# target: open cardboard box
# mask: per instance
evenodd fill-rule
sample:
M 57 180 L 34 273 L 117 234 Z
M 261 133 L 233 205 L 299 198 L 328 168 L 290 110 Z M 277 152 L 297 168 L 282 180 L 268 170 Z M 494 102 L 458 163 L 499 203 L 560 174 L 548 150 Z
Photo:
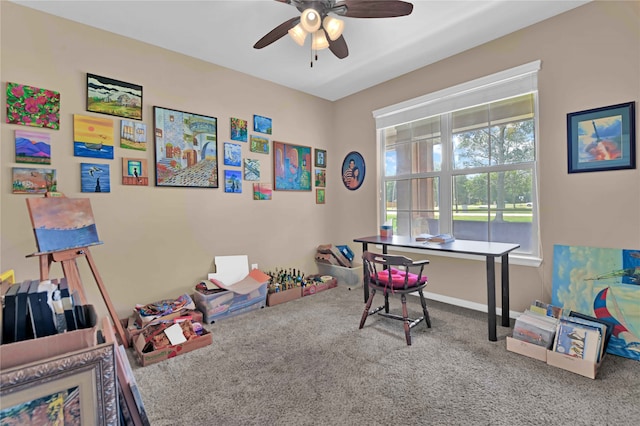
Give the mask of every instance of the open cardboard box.
M 577 374 L 593 379 L 595 379 L 599 367 L 604 357 L 604 353 L 602 356 L 599 363 L 595 363 L 591 361 L 573 357 L 568 355 L 557 352 L 551 350 L 547 350 L 547 364 L 570 371 Z
M 144 328 L 139 326 L 137 319 L 139 316 L 138 312 L 128 318 L 120 319 L 120 321 L 125 332 L 125 336 L 130 347 L 133 343 L 137 336 L 141 333 Z M 192 310 L 189 309 L 176 312 L 165 316 L 159 317 L 152 321 L 145 323 L 145 326 L 153 325 L 159 322 L 171 320 L 181 317 L 191 317 L 191 321 L 202 323 L 203 321 L 203 316 L 202 312 L 196 309 Z
M 506 344 L 507 350 L 539 360 L 547 363 L 547 348 L 544 346 L 537 345 L 507 336 L 506 339 Z
M 274 293 L 267 293 L 267 306 L 272 306 L 283 303 L 298 299 L 302 297 L 302 287 L 295 287 L 287 290 Z
M 134 341 L 134 346 L 135 356 L 140 365 L 145 366 L 155 363 L 210 345 L 212 342 L 212 335 L 209 331 L 204 330 L 202 335 L 180 344 L 168 346 L 164 348 L 145 353 L 144 354 L 143 349 L 146 343 L 144 335 L 140 334 L 137 337 Z
M 302 296 L 309 296 L 328 289 L 337 287 L 337 278 L 333 278 L 325 282 L 319 282 L 310 285 L 306 285 L 302 290 Z

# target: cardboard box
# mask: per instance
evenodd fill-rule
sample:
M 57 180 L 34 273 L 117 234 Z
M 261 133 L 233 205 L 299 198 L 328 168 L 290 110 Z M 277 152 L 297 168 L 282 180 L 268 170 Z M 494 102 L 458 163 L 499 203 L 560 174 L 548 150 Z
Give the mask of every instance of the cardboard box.
M 595 379 L 598 369 L 604 357 L 601 358 L 601 362 L 597 363 L 579 358 L 574 357 L 550 350 L 547 350 L 547 364 L 570 371 L 577 374 L 593 379 Z
M 308 285 L 302 288 L 302 296 L 309 296 L 328 289 L 337 287 L 337 280 L 334 278 L 326 282 L 317 282 L 316 284 Z M 310 276 L 311 279 L 315 276 Z
M 120 320 L 125 333 L 125 337 L 129 345 L 132 346 L 134 341 L 143 328 L 139 327 L 137 320 L 139 316 L 136 312 L 130 318 Z M 195 310 L 185 310 L 156 319 L 144 324 L 148 325 L 154 324 L 160 321 L 168 320 L 172 320 L 179 317 L 187 316 L 191 316 L 193 322 L 203 322 L 203 313 L 197 309 Z
M 319 271 L 319 275 L 329 275 L 335 277 L 340 285 L 348 286 L 349 288 L 360 287 L 362 284 L 362 275 L 363 265 L 354 263 L 352 268 L 335 265 L 331 265 L 319 262 L 316 262 Z
M 93 305 L 88 305 L 89 314 L 89 318 L 93 327 L 39 338 L 26 340 L 8 344 L 0 345 L 0 368 L 2 370 L 16 366 L 42 360 L 67 353 L 95 346 L 97 343 L 96 330 L 97 332 L 96 319 L 96 314 Z
M 528 342 L 523 341 L 507 336 L 506 339 L 506 346 L 508 351 L 514 352 L 523 355 L 545 362 L 547 362 L 547 348 L 543 346 L 536 345 Z
M 272 293 L 267 293 L 267 306 L 272 306 L 283 303 L 298 299 L 302 297 L 302 287 L 295 287 L 288 290 Z
M 143 335 L 138 335 L 134 344 L 135 357 L 140 365 L 145 366 L 165 360 L 209 345 L 212 343 L 212 334 L 205 329 L 202 335 L 181 344 L 169 346 L 154 351 L 143 353 L 142 351 L 145 345 L 145 339 Z

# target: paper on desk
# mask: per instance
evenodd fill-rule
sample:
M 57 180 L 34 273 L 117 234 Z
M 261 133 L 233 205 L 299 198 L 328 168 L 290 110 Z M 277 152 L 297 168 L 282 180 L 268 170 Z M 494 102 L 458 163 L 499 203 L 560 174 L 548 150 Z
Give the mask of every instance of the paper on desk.
M 180 344 L 186 342 L 187 340 L 183 333 L 181 325 L 177 323 L 165 329 L 164 332 L 172 345 Z
M 249 273 L 248 255 L 237 255 L 235 256 L 216 256 L 214 259 L 216 267 L 216 273 L 207 275 L 209 279 L 215 279 L 228 286 L 232 285 L 244 279 Z

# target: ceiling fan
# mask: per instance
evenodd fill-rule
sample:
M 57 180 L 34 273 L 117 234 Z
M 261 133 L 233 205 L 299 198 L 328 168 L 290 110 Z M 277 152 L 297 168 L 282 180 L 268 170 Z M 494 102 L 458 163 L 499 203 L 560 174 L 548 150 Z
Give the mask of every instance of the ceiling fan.
M 319 50 L 327 48 L 339 59 L 347 57 L 349 53 L 347 45 L 342 33 L 345 23 L 332 15 L 353 18 L 381 18 L 405 16 L 411 14 L 413 7 L 412 3 L 396 0 L 292 0 L 276 0 L 276 1 L 294 6 L 301 14 L 284 22 L 276 27 L 260 39 L 253 47 L 257 49 L 262 49 L 288 34 L 301 46 L 304 44 L 307 34 L 311 34 L 312 50 Z

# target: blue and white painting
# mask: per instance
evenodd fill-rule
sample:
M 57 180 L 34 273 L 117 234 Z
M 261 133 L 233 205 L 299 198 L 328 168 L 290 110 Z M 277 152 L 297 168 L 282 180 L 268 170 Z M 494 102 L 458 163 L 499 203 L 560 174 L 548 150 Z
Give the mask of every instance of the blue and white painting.
M 241 145 L 232 143 L 224 142 L 224 165 L 240 167 L 242 164 Z
M 272 119 L 270 118 L 258 115 L 253 115 L 254 127 L 254 131 L 257 132 L 267 134 L 272 134 Z
M 81 163 L 81 192 L 106 193 L 110 193 L 110 169 L 108 164 Z
M 230 193 L 242 193 L 242 175 L 241 171 L 231 170 L 225 170 L 224 174 L 225 184 L 224 189 L 225 187 L 225 192 Z

